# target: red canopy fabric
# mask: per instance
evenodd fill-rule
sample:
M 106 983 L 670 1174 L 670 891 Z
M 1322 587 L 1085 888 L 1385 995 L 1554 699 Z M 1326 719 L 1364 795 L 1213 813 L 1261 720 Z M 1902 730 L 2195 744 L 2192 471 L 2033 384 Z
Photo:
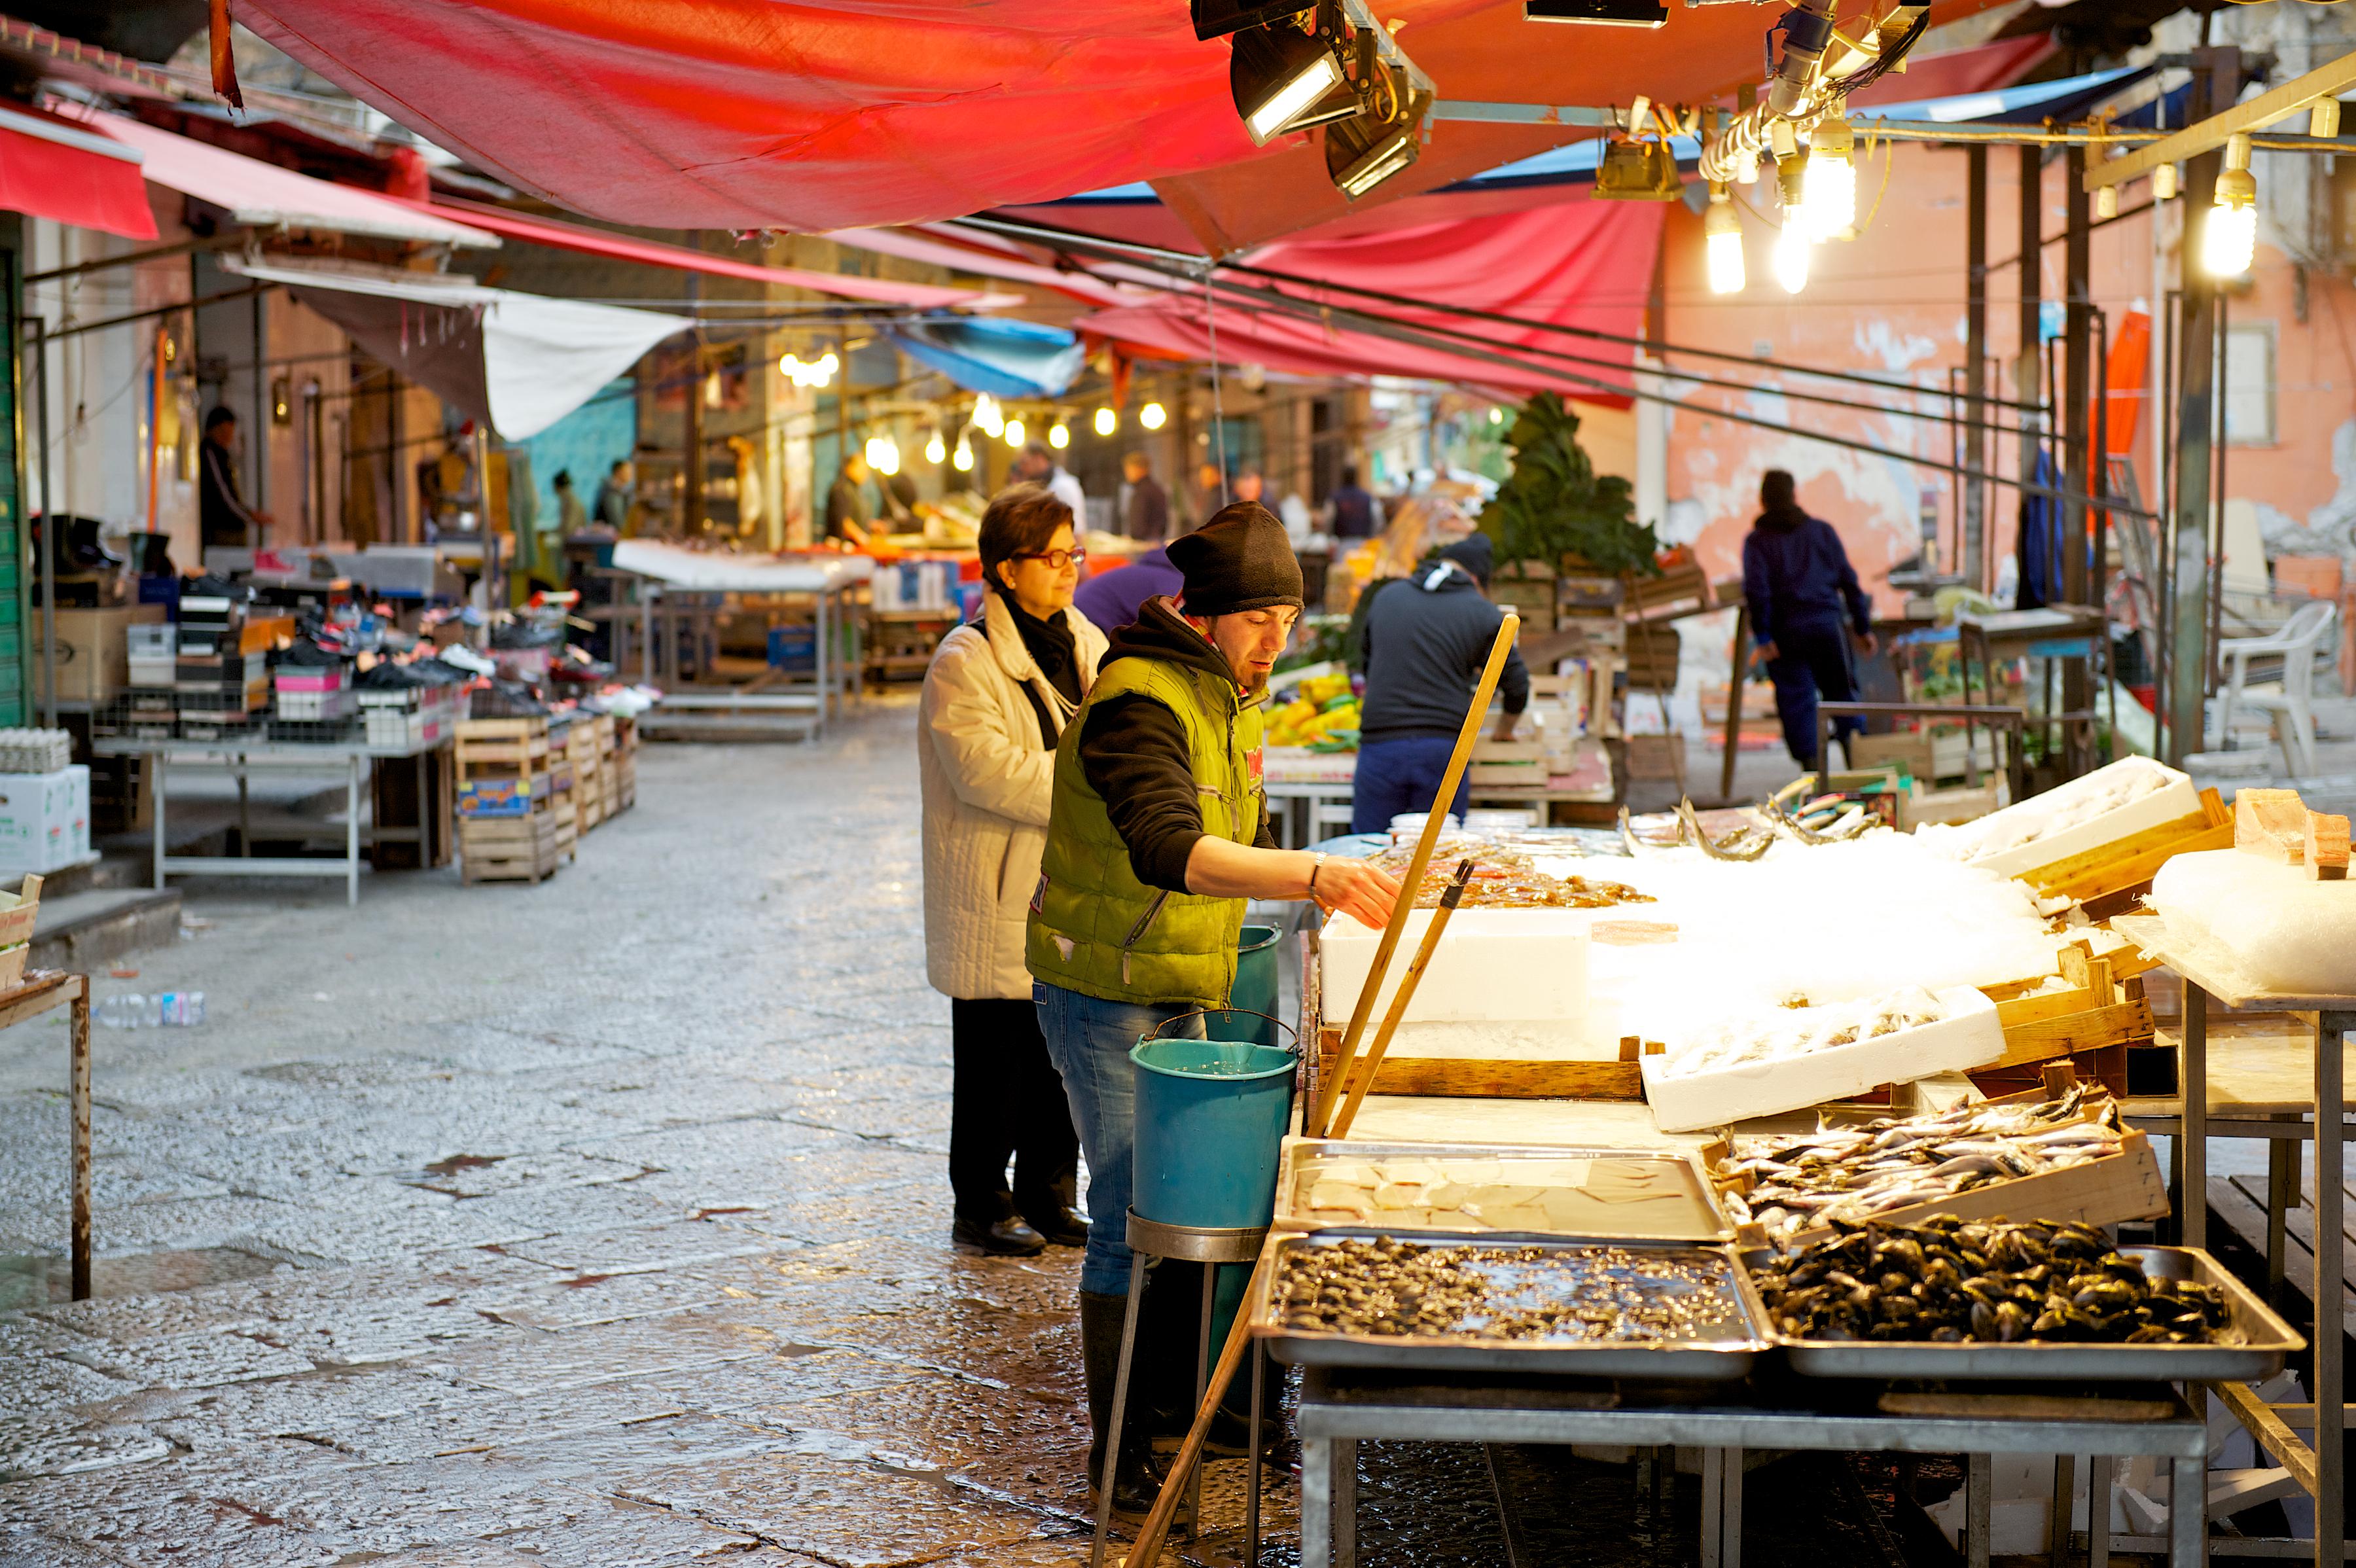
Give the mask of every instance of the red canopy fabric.
M 1851 96 L 1849 102 L 1860 107 L 1909 102 L 1993 91 L 2014 85 L 2059 49 L 2050 33 L 2041 33 L 1908 59 L 1904 72 L 1894 71 Z
M 155 241 L 158 236 L 138 155 L 86 131 L 23 109 L 0 109 L 0 209 L 135 240 Z
M 1150 353 L 1262 365 L 1272 371 L 1302 375 L 1390 375 L 1459 381 L 1520 392 L 1553 389 L 1590 402 L 1624 406 L 1629 399 L 1591 383 L 1624 384 L 1632 349 L 1544 330 L 1537 323 L 1579 327 L 1630 337 L 1637 335 L 1665 216 L 1661 205 L 1581 199 L 1551 207 L 1355 238 L 1287 242 L 1264 247 L 1245 258 L 1252 266 L 1422 301 L 1511 315 L 1527 326 L 1494 323 L 1373 301 L 1332 288 L 1268 285 L 1245 274 L 1226 274 L 1232 280 L 1280 286 L 1290 296 L 1384 316 L 1407 324 L 1611 363 L 1554 366 L 1538 360 L 1508 366 L 1472 355 L 1395 341 L 1375 333 L 1258 308 L 1222 293 L 1207 319 L 1200 292 L 1167 295 L 1149 305 L 1092 313 L 1076 323 L 1081 331 Z
M 1227 93 L 1228 45 L 1194 39 L 1183 5 L 960 0 L 237 0 L 239 20 L 356 95 L 499 177 L 571 209 L 616 221 L 659 227 L 821 230 L 934 220 L 1133 181 L 1262 169 L 1187 190 L 1185 197 L 1237 240 L 1263 233 L 1270 218 L 1301 228 L 1348 209 L 1329 183 L 1314 137 L 1294 137 L 1256 154 Z M 1400 23 L 1399 42 L 1450 98 L 1555 103 L 1697 102 L 1760 79 L 1762 13 L 1746 5 L 1677 7 L 1655 33 L 1525 23 L 1519 0 L 1398 0 L 1381 14 Z M 1571 138 L 1569 133 L 1442 124 L 1416 171 L 1385 187 L 1361 207 Z M 1976 11 L 1994 0 L 1948 0 L 1942 16 Z

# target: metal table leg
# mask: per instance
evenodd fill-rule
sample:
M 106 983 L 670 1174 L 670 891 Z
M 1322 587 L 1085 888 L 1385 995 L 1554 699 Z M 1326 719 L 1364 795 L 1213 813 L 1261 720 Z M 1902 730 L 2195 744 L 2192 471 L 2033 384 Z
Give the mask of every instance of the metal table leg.
M 71 1159 L 70 1269 L 72 1300 L 88 1300 L 92 1293 L 92 1132 L 90 983 L 87 976 L 75 976 L 70 983 L 77 988 L 70 1011 L 70 1083 Z
M 1707 1446 L 1700 1452 L 1701 1496 L 1699 1558 L 1700 1568 L 1720 1568 L 1724 1526 L 1723 1520 L 1725 1450 Z
M 2110 1568 L 2110 1511 L 2115 1460 L 2108 1455 L 2096 1455 L 2090 1459 L 2089 1494 L 2088 1568 Z
M 1334 1440 L 1304 1436 L 1301 1442 L 1301 1568 L 1332 1568 L 1333 1552 Z
M 1107 1432 L 1100 1434 L 1103 1447 L 1090 1568 L 1101 1568 L 1109 1530 L 1113 1494 L 1127 1412 L 1127 1402 L 1141 1304 L 1145 1283 L 1145 1260 L 1132 1255 L 1122 1339 Z
M 2203 1568 L 2207 1533 L 2205 1458 L 2176 1458 L 2170 1462 L 2169 1568 Z M 2337 1503 L 2333 1508 L 2331 1561 L 2338 1562 Z M 2188 1498 L 2200 1500 L 2198 1506 L 2187 1508 L 2180 1505 Z M 2324 1488 L 2337 1497 L 2337 1487 Z M 2319 1498 L 2319 1521 L 2322 1517 L 2322 1505 Z M 2319 1544 L 2319 1562 L 2325 1550 Z
M 1965 1562 L 1968 1568 L 1989 1568 L 1992 1520 L 1992 1457 L 1983 1453 L 1967 1455 L 1965 1487 Z
M 1202 1279 L 1198 1344 L 1197 1377 L 1194 1384 L 1194 1409 L 1199 1411 L 1209 1382 L 1213 1322 L 1218 1271 L 1215 1265 L 1205 1264 L 1201 1266 Z M 1200 1499 L 1203 1466 L 1199 1459 L 1187 1477 L 1186 1519 L 1189 1536 L 1198 1538 L 1201 1533 Z
M 1248 1352 L 1251 1363 L 1251 1387 L 1248 1451 L 1246 1549 L 1243 1568 L 1259 1568 L 1263 1476 L 1260 1441 L 1264 1402 L 1264 1386 L 1267 1358 L 1261 1342 L 1255 1338 Z
M 2183 1187 L 2179 1225 L 2184 1246 L 2194 1248 L 2205 1247 L 2207 1208 L 2206 1195 L 2206 1040 L 2208 996 L 2203 989 L 2189 979 L 2184 982 L 2179 1076 L 2182 1107 L 2181 1128 Z
M 2343 1062 L 2346 1028 L 2353 1015 L 2326 1011 L 2318 1013 L 2315 1056 L 2315 1140 L 2317 1150 L 2313 1361 L 2315 1406 L 2314 1450 L 2319 1487 L 2315 1501 L 2317 1563 L 2337 1565 L 2345 1562 L 2345 1505 L 2341 1483 L 2345 1438 L 2343 1412 L 2344 1262 L 2344 1112 Z
M 831 692 L 828 641 L 829 638 L 828 594 L 822 589 L 816 596 L 815 670 L 817 687 L 813 739 L 822 738 L 826 723 L 831 715 Z
M 348 782 L 347 860 L 348 906 L 357 906 L 360 851 L 359 810 L 361 757 L 355 752 L 348 757 Z
M 2267 1138 L 2268 1191 L 2266 1219 L 2266 1280 L 2269 1304 L 2279 1307 L 2283 1303 L 2286 1277 L 2286 1240 L 2287 1213 L 2297 1205 L 2303 1163 L 2302 1144 L 2285 1139 Z
M 250 858 L 252 854 L 250 816 L 250 781 L 243 757 L 240 753 L 234 770 L 238 791 L 240 838 L 240 857 Z
M 152 886 L 160 891 L 166 885 L 165 864 L 167 853 L 166 819 L 166 761 L 165 752 L 160 749 L 152 755 L 153 777 L 153 867 Z
M 1720 1561 L 1723 1568 L 1740 1568 L 1742 1541 L 1742 1485 L 1744 1470 L 1744 1448 L 1734 1447 L 1725 1450 L 1721 1474 L 1722 1499 L 1720 1514 Z
M 1333 1441 L 1333 1568 L 1356 1568 L 1356 1540 L 1357 1439 L 1352 1438 Z
M 2056 1455 L 2049 1518 L 2048 1562 L 2051 1568 L 2064 1568 L 2069 1553 L 2075 1488 L 2075 1457 L 2071 1455 Z

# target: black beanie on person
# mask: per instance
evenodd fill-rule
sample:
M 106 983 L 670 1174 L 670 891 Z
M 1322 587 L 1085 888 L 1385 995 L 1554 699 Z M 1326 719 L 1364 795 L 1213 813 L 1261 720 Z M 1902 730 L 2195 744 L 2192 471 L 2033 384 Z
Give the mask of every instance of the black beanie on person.
M 1281 606 L 1303 607 L 1304 579 L 1280 520 L 1258 502 L 1237 502 L 1222 509 L 1200 528 L 1169 543 L 1166 553 L 1183 576 L 1183 612 L 1189 616 L 1210 617 Z
M 1485 588 L 1490 582 L 1494 567 L 1494 551 L 1491 540 L 1486 534 L 1476 532 L 1454 542 L 1440 552 L 1441 557 L 1460 565 Z

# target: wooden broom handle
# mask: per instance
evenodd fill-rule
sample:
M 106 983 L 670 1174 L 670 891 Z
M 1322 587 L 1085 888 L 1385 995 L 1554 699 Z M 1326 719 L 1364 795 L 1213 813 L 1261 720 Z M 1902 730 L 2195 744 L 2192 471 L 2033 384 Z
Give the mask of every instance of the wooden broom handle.
M 1368 1050 L 1355 1083 L 1332 1125 L 1331 1137 L 1344 1138 L 1364 1099 L 1370 1090 L 1395 1033 L 1438 946 L 1449 920 L 1461 901 L 1475 863 L 1468 858 L 1459 862 L 1454 880 L 1443 893 L 1418 950 L 1414 955 Z
M 1449 764 L 1377 947 L 1343 1040 L 1331 1079 L 1323 1083 L 1314 1114 L 1303 1125 L 1310 1136 L 1323 1137 L 1330 1122 L 1409 913 L 1415 903 L 1418 890 L 1482 727 L 1504 665 L 1518 633 L 1519 617 L 1509 608 L 1504 614 Z

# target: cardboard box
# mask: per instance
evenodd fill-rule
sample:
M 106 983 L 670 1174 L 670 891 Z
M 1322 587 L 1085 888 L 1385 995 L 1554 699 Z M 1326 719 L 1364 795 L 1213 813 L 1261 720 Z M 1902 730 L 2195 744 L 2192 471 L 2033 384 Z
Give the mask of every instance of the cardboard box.
M 83 609 L 59 608 L 57 613 L 56 679 L 58 698 L 62 702 L 99 703 L 112 700 L 129 685 L 128 628 L 134 624 L 164 622 L 166 607 L 157 604 Z M 37 640 L 32 654 L 32 677 L 37 688 L 41 678 L 42 656 Z M 46 634 L 46 611 L 37 608 L 33 624 L 37 639 Z
M 91 854 L 89 767 L 78 764 L 52 773 L 37 775 L 0 774 L 0 873 L 48 872 L 72 864 Z

